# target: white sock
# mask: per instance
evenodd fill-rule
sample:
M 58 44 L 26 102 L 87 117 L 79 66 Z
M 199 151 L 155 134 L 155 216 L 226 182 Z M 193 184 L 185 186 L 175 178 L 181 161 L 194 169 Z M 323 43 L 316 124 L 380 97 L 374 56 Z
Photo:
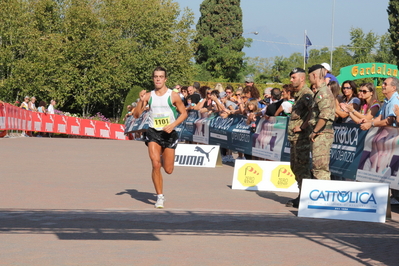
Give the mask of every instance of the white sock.
M 157 195 L 158 199 L 159 197 L 163 197 L 165 195 L 161 194 L 159 194 Z

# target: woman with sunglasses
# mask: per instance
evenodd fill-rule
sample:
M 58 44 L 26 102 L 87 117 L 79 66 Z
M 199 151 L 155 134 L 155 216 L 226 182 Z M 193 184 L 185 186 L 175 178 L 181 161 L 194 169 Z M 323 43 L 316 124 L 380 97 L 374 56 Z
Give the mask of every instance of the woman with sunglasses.
M 344 82 L 341 88 L 342 95 L 343 93 L 342 101 L 336 109 L 336 113 L 338 117 L 342 119 L 342 123 L 354 123 L 352 119 L 349 114 L 349 112 L 347 108 L 347 106 L 351 104 L 353 106 L 354 110 L 359 111 L 360 105 L 360 100 L 357 96 L 357 87 L 355 83 L 355 82 L 348 80 Z
M 218 91 L 217 90 L 213 90 L 209 87 L 205 86 L 202 86 L 200 89 L 201 98 L 202 98 L 200 102 L 194 107 L 192 109 L 196 110 L 200 110 L 201 113 L 206 112 L 210 112 L 216 108 L 216 106 L 215 97 L 212 97 L 212 93 L 218 93 Z
M 242 91 L 240 97 L 241 95 L 240 99 L 238 99 L 237 103 L 239 111 L 239 113 L 244 114 L 244 115 L 247 113 L 245 109 L 246 107 L 247 102 L 248 102 L 253 98 L 254 98 L 251 92 L 252 87 L 248 86 L 246 86 Z M 259 95 L 259 92 L 258 93 Z
M 235 91 L 234 95 L 230 97 L 230 100 L 236 103 L 237 103 L 240 98 L 241 98 L 242 93 L 242 89 L 241 87 L 239 88 Z
M 359 93 L 359 97 L 361 100 L 361 107 L 359 111 L 355 110 L 352 104 L 346 107 L 352 120 L 358 124 L 368 121 L 372 120 L 379 110 L 380 110 L 380 106 L 374 85 L 371 83 L 364 83 L 360 86 Z
M 187 97 L 189 96 L 188 91 L 188 86 L 185 86 L 181 87 L 180 91 L 183 97 L 182 96 L 182 100 L 185 106 L 187 107 Z

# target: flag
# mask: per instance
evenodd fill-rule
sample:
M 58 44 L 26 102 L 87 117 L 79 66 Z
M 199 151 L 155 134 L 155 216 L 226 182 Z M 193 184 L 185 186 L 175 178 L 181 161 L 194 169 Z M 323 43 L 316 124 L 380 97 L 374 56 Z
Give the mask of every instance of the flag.
M 312 45 L 312 44 L 310 40 L 306 34 L 306 40 L 305 47 L 306 45 L 305 54 L 305 61 L 307 64 L 309 56 L 307 50 L 308 47 Z

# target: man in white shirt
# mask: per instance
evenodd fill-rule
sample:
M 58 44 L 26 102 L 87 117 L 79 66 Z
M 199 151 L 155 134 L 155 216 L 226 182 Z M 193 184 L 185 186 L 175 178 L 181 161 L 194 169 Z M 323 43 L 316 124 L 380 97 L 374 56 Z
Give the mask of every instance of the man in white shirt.
M 48 113 L 50 114 L 54 114 L 55 112 L 54 113 L 54 108 L 56 104 L 56 101 L 55 100 L 51 100 L 50 103 L 50 105 L 48 107 Z

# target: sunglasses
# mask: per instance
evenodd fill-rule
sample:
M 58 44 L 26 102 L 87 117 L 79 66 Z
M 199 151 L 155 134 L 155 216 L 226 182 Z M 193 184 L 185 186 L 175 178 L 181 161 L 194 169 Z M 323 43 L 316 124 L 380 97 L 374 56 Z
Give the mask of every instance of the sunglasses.
M 344 91 L 346 89 L 353 89 L 350 87 L 343 87 Z
M 239 96 L 242 94 L 238 93 L 235 95 Z
M 359 90 L 359 92 L 363 92 L 361 93 L 365 94 L 371 91 L 365 90 Z

